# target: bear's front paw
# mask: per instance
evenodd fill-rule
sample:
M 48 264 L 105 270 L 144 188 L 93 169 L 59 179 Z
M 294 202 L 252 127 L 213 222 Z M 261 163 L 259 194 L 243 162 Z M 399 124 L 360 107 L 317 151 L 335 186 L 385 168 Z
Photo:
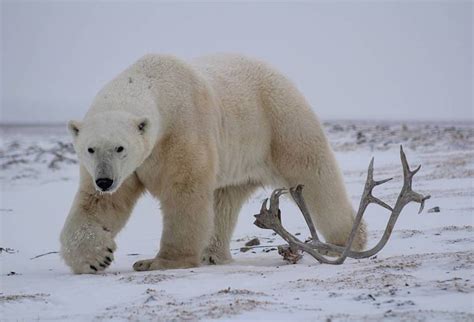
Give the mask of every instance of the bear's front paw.
M 74 273 L 79 274 L 87 273 L 92 274 L 105 270 L 112 262 L 114 258 L 113 253 L 116 249 L 116 245 L 113 239 L 112 233 L 105 228 L 96 225 L 89 224 L 73 230 L 72 228 L 70 234 L 66 229 L 61 236 L 61 256 Z

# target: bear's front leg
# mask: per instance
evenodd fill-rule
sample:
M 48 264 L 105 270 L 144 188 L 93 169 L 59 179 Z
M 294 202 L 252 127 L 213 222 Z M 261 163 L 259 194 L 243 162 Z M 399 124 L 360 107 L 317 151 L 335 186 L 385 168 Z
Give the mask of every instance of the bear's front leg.
M 116 249 L 114 238 L 126 223 L 137 200 L 144 190 L 143 186 L 136 176 L 132 175 L 124 181 L 117 191 L 112 194 L 97 193 L 90 176 L 82 166 L 80 187 L 63 228 L 60 238 L 61 248 L 60 253 L 64 261 L 76 274 L 87 273 L 96 273 L 104 270 L 110 265 L 114 258 L 113 253 Z
M 161 239 L 160 250 L 157 256 L 153 259 L 144 260 L 136 262 L 133 266 L 134 270 L 141 271 L 196 267 L 200 265 L 203 251 L 207 245 L 213 230 L 213 197 L 212 188 L 201 185 L 195 188 L 185 185 L 176 185 L 174 189 L 161 198 L 161 202 L 163 214 L 163 231 Z

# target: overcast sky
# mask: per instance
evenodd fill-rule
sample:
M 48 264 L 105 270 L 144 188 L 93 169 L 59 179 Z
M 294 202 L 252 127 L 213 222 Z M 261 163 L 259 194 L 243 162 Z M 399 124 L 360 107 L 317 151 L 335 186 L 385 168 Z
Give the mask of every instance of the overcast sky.
M 38 2 L 2 1 L 2 64 L 1 75 L 2 103 L 1 122 L 63 122 L 69 119 L 81 119 L 97 91 L 109 80 L 147 52 L 170 53 L 185 59 L 216 52 L 239 52 L 266 60 L 290 77 L 304 94 L 322 119 L 473 119 L 473 39 L 473 2 L 448 1 L 436 2 L 432 1 L 275 3 L 215 3 L 99 2 Z

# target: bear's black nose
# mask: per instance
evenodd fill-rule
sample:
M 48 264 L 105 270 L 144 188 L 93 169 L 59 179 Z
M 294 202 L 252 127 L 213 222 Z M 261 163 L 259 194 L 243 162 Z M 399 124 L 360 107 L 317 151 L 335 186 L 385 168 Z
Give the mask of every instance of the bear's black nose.
M 112 180 L 108 178 L 100 178 L 96 180 L 96 185 L 104 191 L 105 191 L 113 184 L 113 180 Z

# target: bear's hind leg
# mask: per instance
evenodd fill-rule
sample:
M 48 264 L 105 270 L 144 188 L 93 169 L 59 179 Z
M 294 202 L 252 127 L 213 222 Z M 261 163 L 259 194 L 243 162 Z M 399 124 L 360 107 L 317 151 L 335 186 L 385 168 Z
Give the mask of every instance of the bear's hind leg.
M 341 174 L 329 143 L 323 131 L 323 127 L 300 92 L 284 77 L 273 74 L 273 77 L 269 78 L 268 89 L 263 97 L 263 101 L 270 115 L 273 129 L 271 156 L 275 167 L 281 176 L 285 179 L 289 186 L 304 184 L 303 195 L 316 226 L 328 242 L 339 245 L 344 245 L 350 233 L 354 219 L 354 212 L 346 191 Z M 352 248 L 358 250 L 364 249 L 366 242 L 366 229 L 362 221 Z
M 230 261 L 232 258 L 230 251 L 230 242 L 238 217 L 239 212 L 243 204 L 255 190 L 256 185 L 252 184 L 236 186 L 229 186 L 218 189 L 214 192 L 214 232 L 209 244 L 203 255 L 203 262 L 209 264 L 222 264 Z
M 284 176 L 289 186 L 304 185 L 303 194 L 304 199 L 308 207 L 317 230 L 321 233 L 327 242 L 337 245 L 344 246 L 347 240 L 352 228 L 354 220 L 354 211 L 346 191 L 343 180 L 332 152 L 329 146 L 324 145 L 313 151 L 314 156 L 304 155 L 307 151 L 297 154 L 287 155 L 286 159 L 291 166 L 279 166 L 284 172 Z M 359 251 L 364 249 L 366 242 L 366 227 L 363 220 L 360 225 L 353 244 L 352 249 Z
M 322 181 L 318 175 L 313 174 L 314 178 L 301 179 L 297 182 L 304 183 L 303 196 L 311 215 L 317 230 L 321 233 L 326 241 L 333 244 L 341 246 L 345 246 L 348 238 L 353 226 L 354 218 L 354 211 L 346 195 L 340 191 L 336 191 L 328 186 L 334 183 L 326 184 L 326 181 Z M 361 221 L 357 233 L 352 246 L 352 250 L 361 251 L 365 248 L 367 236 L 365 221 Z M 297 185 L 296 181 L 294 181 L 292 186 Z M 337 177 L 332 180 L 339 180 Z

